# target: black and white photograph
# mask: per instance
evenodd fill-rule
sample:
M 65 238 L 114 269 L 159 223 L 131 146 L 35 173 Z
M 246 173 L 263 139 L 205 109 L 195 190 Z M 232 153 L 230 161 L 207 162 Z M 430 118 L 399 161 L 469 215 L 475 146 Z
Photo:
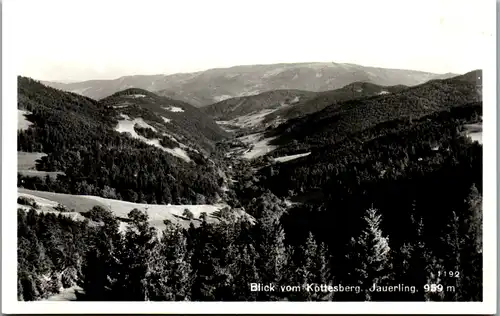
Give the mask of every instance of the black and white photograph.
M 488 1 L 463 0 L 241 1 L 127 1 L 95 0 L 37 1 L 17 0 L 4 3 L 4 89 L 3 126 L 4 161 L 3 166 L 3 248 L 10 263 L 9 298 L 16 307 L 34 313 L 57 310 L 86 312 L 86 303 L 107 302 L 125 311 L 141 311 L 141 302 L 282 302 L 293 313 L 295 302 L 309 303 L 296 310 L 315 312 L 315 302 L 332 302 L 322 311 L 348 311 L 334 303 L 393 302 L 400 313 L 425 312 L 429 302 L 471 302 L 471 306 L 448 305 L 438 310 L 495 312 L 496 290 L 496 117 L 495 20 Z M 239 305 L 239 311 L 256 311 L 256 305 Z M 384 312 L 380 306 L 356 310 Z

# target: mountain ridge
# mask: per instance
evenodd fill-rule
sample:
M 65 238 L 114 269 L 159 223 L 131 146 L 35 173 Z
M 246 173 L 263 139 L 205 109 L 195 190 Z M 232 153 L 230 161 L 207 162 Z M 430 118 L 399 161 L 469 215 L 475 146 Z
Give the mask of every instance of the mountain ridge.
M 285 63 L 265 65 L 239 65 L 227 68 L 217 68 L 191 73 L 124 76 L 113 80 L 89 80 L 81 82 L 65 84 L 47 81 L 42 81 L 45 85 L 88 96 L 94 99 L 100 99 L 127 88 L 141 88 L 158 94 L 189 103 L 197 107 L 201 107 L 230 98 L 257 94 L 268 91 L 284 89 L 303 90 L 316 92 L 336 89 L 357 81 L 366 81 L 381 85 L 415 85 L 432 79 L 452 76 L 447 74 L 435 74 L 427 72 L 412 70 L 392 69 L 346 64 L 317 62 L 319 63 Z

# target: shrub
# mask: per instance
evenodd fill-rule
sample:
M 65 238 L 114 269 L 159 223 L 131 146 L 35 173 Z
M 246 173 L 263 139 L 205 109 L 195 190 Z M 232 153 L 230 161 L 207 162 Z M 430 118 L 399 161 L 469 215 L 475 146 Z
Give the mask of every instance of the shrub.
M 39 209 L 40 207 L 35 201 L 33 198 L 29 198 L 24 196 L 19 196 L 17 200 L 17 203 L 21 205 L 31 206 L 32 207 L 36 209 Z
M 194 219 L 194 215 L 190 210 L 186 208 L 183 212 L 183 214 L 182 215 L 190 220 Z
M 54 206 L 54 210 L 58 211 L 59 212 L 67 212 L 71 211 L 67 209 L 64 205 L 60 204 L 58 204 L 55 208 Z
M 208 216 L 206 212 L 201 212 L 201 213 L 199 217 L 200 220 L 205 221 L 207 220 Z

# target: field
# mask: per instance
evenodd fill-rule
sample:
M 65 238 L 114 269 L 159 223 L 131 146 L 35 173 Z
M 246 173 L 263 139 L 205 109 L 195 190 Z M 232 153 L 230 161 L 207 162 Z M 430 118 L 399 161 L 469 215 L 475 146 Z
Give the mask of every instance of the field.
M 45 177 L 48 175 L 55 179 L 60 174 L 65 174 L 62 172 L 54 172 L 40 171 L 36 170 L 36 161 L 47 155 L 43 153 L 19 152 L 18 153 L 18 173 L 19 173 L 25 176 L 32 176 Z
M 18 153 L 18 170 L 36 170 L 36 161 L 40 159 L 45 156 L 47 155 L 43 153 L 19 152 Z
M 199 217 L 203 211 L 207 213 L 209 222 L 217 221 L 217 215 L 220 210 L 226 206 L 225 204 L 207 205 L 162 205 L 142 204 L 103 198 L 95 196 L 73 195 L 30 190 L 18 188 L 18 195 L 33 198 L 41 207 L 41 211 L 46 212 L 57 212 L 53 208 L 59 204 L 63 205 L 69 210 L 74 210 L 74 212 L 68 212 L 64 214 L 77 218 L 81 217 L 80 213 L 89 211 L 93 206 L 100 206 L 105 209 L 110 210 L 119 218 L 127 218 L 127 214 L 134 208 L 147 212 L 152 226 L 162 230 L 164 226 L 163 221 L 167 219 L 187 227 L 192 222 L 196 225 L 200 223 Z M 184 209 L 188 209 L 194 216 L 192 221 L 183 216 Z M 244 217 L 244 213 L 240 212 L 239 215 Z M 27 209 L 25 206 L 17 205 L 20 207 Z
M 242 116 L 236 118 L 228 121 L 219 121 L 216 123 L 223 125 L 230 125 L 235 126 L 241 128 L 248 128 L 255 127 L 261 124 L 264 120 L 265 116 L 277 110 L 275 109 L 265 109 L 260 111 Z
M 253 134 L 242 137 L 239 140 L 246 144 L 251 146 L 252 148 L 243 153 L 242 157 L 246 159 L 253 159 L 267 154 L 271 151 L 277 148 L 269 143 L 274 139 L 272 138 L 263 138 L 263 136 L 260 132 L 256 134 Z
M 31 122 L 26 119 L 25 115 L 30 114 L 30 112 L 23 110 L 18 109 L 18 130 L 25 130 L 29 128 L 32 124 Z

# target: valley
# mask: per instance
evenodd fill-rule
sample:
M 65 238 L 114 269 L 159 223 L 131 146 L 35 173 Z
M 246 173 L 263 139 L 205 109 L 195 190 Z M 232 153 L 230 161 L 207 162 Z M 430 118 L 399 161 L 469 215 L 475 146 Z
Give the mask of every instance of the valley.
M 458 294 L 433 297 L 423 293 L 414 296 L 381 294 L 369 300 L 455 301 L 480 299 L 482 246 L 478 230 L 482 217 L 482 120 L 481 69 L 462 75 L 437 75 L 428 73 L 365 67 L 347 64 L 286 64 L 254 67 L 243 76 L 244 66 L 196 73 L 138 78 L 109 81 L 63 84 L 41 82 L 25 77 L 18 77 L 18 197 L 19 297 L 23 300 L 261 300 L 365 300 L 365 293 L 339 293 L 323 298 L 297 294 L 254 293 L 236 285 L 251 282 L 301 282 L 302 276 L 311 282 L 329 283 L 331 274 L 341 283 L 372 283 L 375 269 L 394 282 L 425 284 L 433 278 L 433 265 L 454 266 L 468 276 L 469 288 L 462 288 Z M 373 235 L 380 239 L 390 256 L 379 255 L 369 246 Z M 460 249 L 468 261 L 456 262 L 455 249 Z M 461 233 L 464 241 L 450 245 L 450 237 Z M 206 93 L 206 83 L 219 87 Z M 352 76 L 352 69 L 363 70 L 361 75 Z M 46 259 L 34 260 L 33 252 Z M 438 282 L 456 284 L 453 279 Z M 370 266 L 377 259 L 381 266 Z M 79 299 L 74 291 L 83 291 Z M 107 94 L 97 94 L 97 87 Z

